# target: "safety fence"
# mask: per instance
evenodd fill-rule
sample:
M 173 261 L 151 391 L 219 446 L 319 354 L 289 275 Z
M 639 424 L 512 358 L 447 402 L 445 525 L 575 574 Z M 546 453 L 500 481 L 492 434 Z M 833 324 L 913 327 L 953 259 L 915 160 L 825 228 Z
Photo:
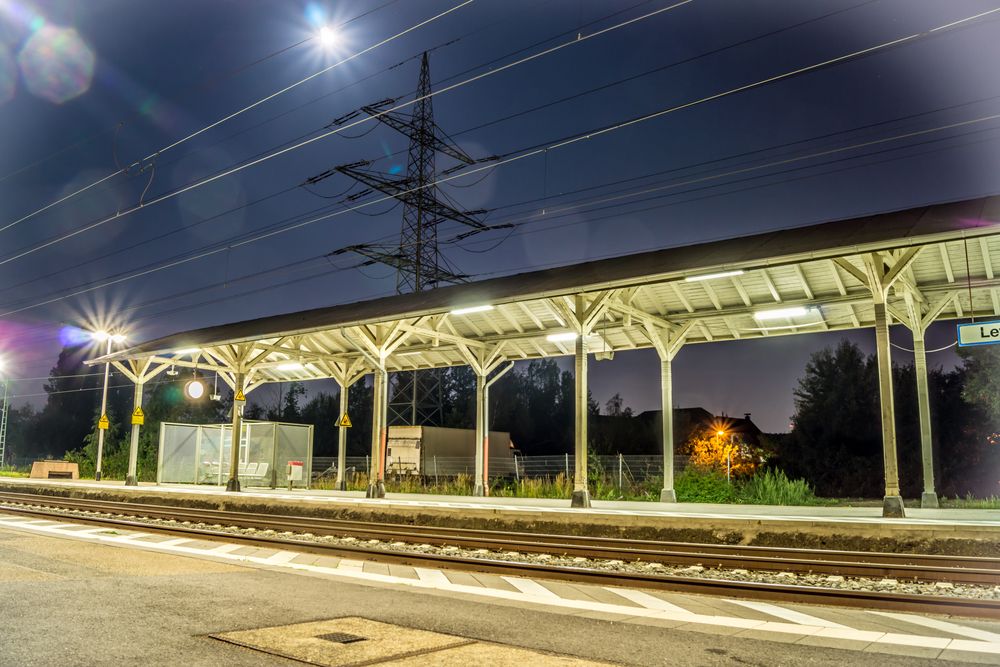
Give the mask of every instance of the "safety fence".
M 511 458 L 495 458 L 488 461 L 488 470 L 490 477 L 531 478 L 554 478 L 561 474 L 568 478 L 572 477 L 575 466 L 575 455 L 566 454 L 550 456 L 515 456 Z M 618 455 L 589 456 L 590 466 L 606 477 L 620 482 L 642 482 L 650 478 L 663 477 L 663 458 L 659 455 Z M 475 457 L 442 457 L 432 456 L 423 461 L 419 470 L 409 466 L 404 470 L 395 466 L 391 457 L 387 458 L 386 469 L 388 474 L 402 474 L 422 476 L 426 478 L 443 478 L 475 474 Z M 313 457 L 312 473 L 314 478 L 335 478 L 337 471 L 337 457 Z M 366 474 L 369 468 L 369 457 L 346 457 L 345 472 L 349 475 L 358 473 Z M 688 463 L 687 456 L 674 456 L 674 472 L 681 472 Z

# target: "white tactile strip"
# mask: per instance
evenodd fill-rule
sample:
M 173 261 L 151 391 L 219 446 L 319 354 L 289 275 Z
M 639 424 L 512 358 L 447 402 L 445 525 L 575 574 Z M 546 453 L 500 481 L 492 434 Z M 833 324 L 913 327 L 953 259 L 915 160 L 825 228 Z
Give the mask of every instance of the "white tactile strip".
M 611 587 L 571 586 L 577 595 L 566 597 L 558 592 L 569 584 L 511 576 L 475 575 L 418 567 L 405 569 L 413 576 L 397 576 L 382 573 L 387 568 L 364 561 L 325 557 L 224 542 L 206 549 L 205 542 L 184 538 L 161 539 L 154 534 L 99 528 L 0 514 L 0 526 L 38 534 L 169 553 L 364 583 L 374 582 L 412 588 L 470 595 L 576 613 L 601 613 L 621 616 L 621 621 L 659 620 L 702 630 L 741 634 L 761 639 L 799 636 L 797 641 L 842 643 L 846 649 L 909 654 L 916 646 L 926 650 L 928 657 L 981 659 L 995 654 L 1000 664 L 1000 633 L 943 619 L 919 615 L 799 605 L 778 605 L 764 602 L 669 594 Z M 878 630 L 862 629 L 822 617 L 824 613 L 841 620 L 856 618 L 859 626 L 883 628 Z M 732 613 L 709 613 L 725 610 Z
M 602 506 L 600 500 L 594 507 L 584 510 L 532 502 L 510 502 L 506 499 L 493 498 L 474 501 L 396 498 L 370 499 L 359 497 L 328 494 L 320 491 L 301 491 L 294 493 L 273 492 L 264 490 L 245 490 L 240 497 L 319 502 L 344 505 L 372 505 L 383 509 L 424 507 L 450 509 L 485 509 L 500 512 L 564 513 L 606 515 L 618 515 L 747 521 L 762 520 L 778 522 L 810 522 L 868 524 L 883 524 L 888 522 L 880 516 L 881 508 L 869 508 L 873 516 L 855 516 L 844 514 L 828 514 L 822 511 L 813 513 L 751 513 L 686 510 L 636 507 L 634 503 L 625 508 Z M 231 497 L 230 493 L 219 487 L 162 485 L 130 487 L 83 481 L 62 482 L 10 478 L 3 481 L 17 484 L 114 490 L 127 493 L 137 493 L 149 491 Z M 891 519 L 893 526 L 914 525 L 937 526 L 952 528 L 956 526 L 1000 528 L 1000 511 L 976 510 L 977 514 L 988 518 L 958 518 L 957 510 L 947 510 L 955 515 L 947 518 L 919 518 L 911 516 L 901 519 Z M 775 507 L 773 511 L 778 512 L 781 508 Z

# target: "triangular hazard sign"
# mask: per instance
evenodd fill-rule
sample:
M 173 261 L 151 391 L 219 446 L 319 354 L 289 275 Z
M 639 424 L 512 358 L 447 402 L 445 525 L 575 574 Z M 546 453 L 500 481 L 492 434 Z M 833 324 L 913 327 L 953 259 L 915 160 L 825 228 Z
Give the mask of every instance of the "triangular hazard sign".
M 239 402 L 245 402 L 246 400 L 244 392 L 242 390 L 238 390 L 235 395 L 234 397 L 234 401 Z
M 144 417 L 144 413 L 141 407 L 136 407 L 132 414 L 133 417 L 137 417 L 140 418 Z
M 102 415 L 98 422 L 98 428 L 103 430 L 108 429 L 109 425 L 109 419 L 106 415 Z
M 346 428 L 352 427 L 352 423 L 347 413 L 344 413 L 339 422 L 337 426 L 344 427 L 348 427 Z

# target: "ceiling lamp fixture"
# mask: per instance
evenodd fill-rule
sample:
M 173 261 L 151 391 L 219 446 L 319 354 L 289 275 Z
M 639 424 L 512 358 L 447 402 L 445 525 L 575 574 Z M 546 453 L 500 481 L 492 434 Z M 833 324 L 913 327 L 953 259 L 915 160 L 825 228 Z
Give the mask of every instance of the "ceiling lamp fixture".
M 745 271 L 741 270 L 733 270 L 729 271 L 716 273 L 689 276 L 685 278 L 685 282 L 694 282 L 742 275 Z
M 450 314 L 455 315 L 462 315 L 493 310 L 495 306 L 488 304 L 460 308 L 450 311 Z
M 288 363 L 284 363 L 276 367 L 278 371 L 291 371 L 302 370 L 304 367 L 302 363 L 296 362 L 290 362 Z
M 785 319 L 805 316 L 813 313 L 817 310 L 812 307 L 799 306 L 797 307 L 792 307 L 768 310 L 755 312 L 753 315 L 754 319 L 761 321 L 780 319 Z
M 577 338 L 577 334 L 574 332 L 562 332 L 560 333 L 556 333 L 550 334 L 546 336 L 546 340 L 553 342 L 566 342 L 573 341 Z

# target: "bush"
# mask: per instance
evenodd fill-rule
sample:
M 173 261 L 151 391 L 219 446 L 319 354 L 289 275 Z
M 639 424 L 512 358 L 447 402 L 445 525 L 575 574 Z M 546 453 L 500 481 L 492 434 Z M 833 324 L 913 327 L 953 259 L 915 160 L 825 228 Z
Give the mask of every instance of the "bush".
M 695 468 L 689 468 L 678 475 L 675 479 L 674 488 L 679 502 L 722 503 L 730 503 L 736 501 L 736 490 L 727 480 L 724 474 L 714 471 Z
M 812 487 L 803 479 L 791 480 L 780 470 L 768 470 L 754 476 L 741 485 L 738 496 L 738 502 L 749 504 L 776 505 L 809 505 L 818 502 Z

